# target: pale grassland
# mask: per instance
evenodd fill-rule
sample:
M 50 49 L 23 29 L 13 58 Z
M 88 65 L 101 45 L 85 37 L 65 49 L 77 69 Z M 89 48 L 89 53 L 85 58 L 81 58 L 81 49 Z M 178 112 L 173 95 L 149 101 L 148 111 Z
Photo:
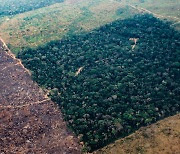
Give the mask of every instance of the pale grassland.
M 76 1 L 68 0 L 63 3 L 55 4 L 48 7 L 43 8 L 28 12 L 13 16 L 14 17 L 5 17 L 0 20 L 0 35 L 7 43 L 14 53 L 17 53 L 21 48 L 26 47 L 35 47 L 43 44 L 48 42 L 52 40 L 56 40 L 60 39 L 65 36 L 70 35 L 74 33 L 78 33 L 91 30 L 118 19 L 123 19 L 128 18 L 139 12 L 131 8 L 127 9 L 125 5 L 123 5 L 115 0 L 98 0 L 94 1 L 90 0 L 80 0 Z M 121 15 L 117 13 L 119 9 L 122 10 Z
M 144 154 L 156 154 L 179 153 L 180 149 L 179 144 L 180 138 L 179 140 L 180 128 L 180 114 L 177 114 L 177 115 L 164 119 L 156 123 L 146 127 L 142 127 L 141 129 L 130 135 L 124 138 L 118 140 L 113 143 L 108 145 L 103 148 L 96 151 L 92 154 Z
M 2 37 L 12 50 L 15 53 L 19 52 L 23 47 L 36 47 L 40 45 L 44 44 L 52 40 L 58 40 L 68 35 L 76 33 L 86 32 L 118 19 L 125 19 L 131 17 L 136 14 L 143 12 L 130 6 L 131 4 L 137 8 L 143 8 L 148 10 L 163 17 L 162 19 L 166 19 L 174 23 L 178 23 L 172 26 L 180 30 L 180 23 L 178 24 L 180 20 L 180 0 L 143 0 L 124 0 L 66 0 L 65 2 L 59 3 L 32 11 L 13 16 L 0 18 L 0 37 Z
M 176 22 L 180 21 L 180 1 L 178 0 L 118 0 L 116 1 L 121 1 L 122 4 L 131 5 L 132 5 L 136 6 L 140 8 L 144 8 L 154 13 L 164 17 L 164 18 L 170 20 L 168 21 Z
M 180 0 L 145 0 L 145 3 L 138 4 L 140 5 L 138 6 L 143 7 L 157 14 L 161 15 L 166 19 L 169 21 L 171 21 L 173 23 L 179 23 L 180 21 Z M 180 30 L 180 24 L 174 24 L 176 25 L 172 26 L 178 30 Z
M 141 7 L 143 7 L 155 13 L 165 16 L 171 16 L 180 18 L 180 1 L 178 0 L 143 0 L 145 1 L 141 3 L 140 0 L 133 0 L 129 1 L 129 3 L 140 6 Z

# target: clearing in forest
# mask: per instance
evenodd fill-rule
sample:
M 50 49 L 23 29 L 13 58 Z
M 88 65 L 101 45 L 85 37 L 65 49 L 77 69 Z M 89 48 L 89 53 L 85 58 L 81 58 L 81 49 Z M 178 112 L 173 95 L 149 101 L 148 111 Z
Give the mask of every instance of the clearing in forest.
M 21 52 L 19 56 L 25 66 L 32 71 L 32 77 L 38 84 L 50 90 L 50 96 L 54 101 L 58 103 L 61 108 L 65 118 L 69 126 L 81 139 L 85 144 L 87 151 L 92 151 L 105 145 L 113 141 L 119 137 L 122 137 L 131 133 L 143 126 L 148 125 L 168 116 L 176 114 L 179 110 L 180 102 L 179 88 L 180 82 L 179 73 L 179 45 L 180 33 L 172 28 L 169 24 L 162 21 L 148 14 L 144 15 L 138 15 L 132 18 L 123 20 L 119 20 L 103 26 L 90 32 L 79 35 L 74 35 L 68 38 L 63 39 L 60 41 L 53 41 L 43 46 L 36 49 L 28 49 Z M 82 65 L 84 68 L 82 71 Z
M 80 154 L 81 149 L 76 138 L 67 128 L 66 124 L 63 119 L 62 115 L 57 105 L 52 102 L 38 86 L 37 84 L 32 81 L 30 76 L 26 70 L 22 65 L 15 65 L 20 61 L 14 58 L 9 54 L 10 52 L 2 41 L 0 41 L 0 120 L 1 118 L 0 127 L 0 153 L 57 153 L 55 152 L 63 153 Z

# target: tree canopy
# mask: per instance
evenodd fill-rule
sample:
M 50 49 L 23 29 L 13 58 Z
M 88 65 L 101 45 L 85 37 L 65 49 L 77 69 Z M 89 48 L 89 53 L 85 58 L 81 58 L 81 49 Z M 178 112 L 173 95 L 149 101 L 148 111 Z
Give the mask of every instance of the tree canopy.
M 18 55 L 23 60 L 23 64 L 32 71 L 33 79 L 40 85 L 50 90 L 50 96 L 54 101 L 58 103 L 70 128 L 78 135 L 79 135 L 89 151 L 96 149 L 118 138 L 133 132 L 142 126 L 145 126 L 165 117 L 175 114 L 179 112 L 180 106 L 180 34 L 169 26 L 170 25 L 150 15 L 138 15 L 133 18 L 110 23 L 88 33 L 69 37 L 59 41 L 53 41 L 37 49 L 27 49 Z

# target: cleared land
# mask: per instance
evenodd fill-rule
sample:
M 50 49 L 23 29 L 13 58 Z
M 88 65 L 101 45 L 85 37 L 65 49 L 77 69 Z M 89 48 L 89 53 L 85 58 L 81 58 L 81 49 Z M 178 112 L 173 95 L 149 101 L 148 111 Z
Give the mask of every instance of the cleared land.
M 13 16 L 8 16 L 0 18 L 0 35 L 6 42 L 9 46 L 13 52 L 17 54 L 23 47 L 36 47 L 44 44 L 52 40 L 59 40 L 65 36 L 70 35 L 74 33 L 80 33 L 86 31 L 91 31 L 91 30 L 118 19 L 125 19 L 133 16 L 138 13 L 149 13 L 161 18 L 162 19 L 167 19 L 172 22 L 172 26 L 179 30 L 180 30 L 180 4 L 179 0 L 161 0 L 157 1 L 153 0 L 148 0 L 144 1 L 136 0 L 128 1 L 130 0 L 94 0 L 96 1 L 88 0 L 66 0 L 62 3 L 60 3 L 28 12 Z
M 107 146 L 93 153 L 96 154 L 168 154 L 172 153 L 176 154 L 180 153 L 180 114 L 177 115 L 173 116 L 160 121 L 147 127 L 142 127 L 142 128 L 131 135 L 125 138 L 118 140 L 114 143 Z
M 132 8 L 126 6 L 114 0 L 110 1 L 111 0 L 98 0 L 94 1 L 90 0 L 80 0 L 76 1 L 68 0 L 63 3 L 53 5 L 32 11 L 20 14 L 15 16 L 11 16 L 5 17 L 0 19 L 0 30 L 1 28 L 0 34 L 11 49 L 16 54 L 20 48 L 25 47 L 35 47 L 43 44 L 48 42 L 52 40 L 58 40 L 70 34 L 83 32 L 85 31 L 89 31 L 93 29 L 118 19 L 123 19 L 131 17 L 139 11 Z
M 63 119 L 60 111 L 56 105 L 46 97 L 45 93 L 32 81 L 30 76 L 24 68 L 19 64 L 19 60 L 13 59 L 11 55 L 7 52 L 7 48 L 3 47 L 3 43 L 0 42 L 0 103 L 0 153 L 33 153 L 37 154 L 42 153 L 50 153 L 54 154 L 67 153 L 77 154 L 80 153 L 80 147 L 77 140 L 70 131 L 69 132 Z
M 180 1 L 178 0 L 144 0 L 118 0 L 116 1 L 121 1 L 122 4 L 127 5 L 138 10 L 140 11 L 138 12 L 144 12 L 152 14 L 157 17 L 162 19 L 166 19 L 171 22 L 172 22 L 172 26 L 176 28 L 178 30 L 180 30 Z
M 172 22 L 172 26 L 180 30 L 179 13 L 180 4 L 179 0 L 161 0 L 157 1 L 153 0 L 142 1 L 137 0 L 131 1 L 127 0 L 123 0 L 120 2 L 113 0 L 99 0 L 93 1 L 87 0 L 66 0 L 63 4 L 58 4 L 17 15 L 0 18 L 0 34 L 5 40 L 14 53 L 17 53 L 21 48 L 32 47 L 36 47 L 44 44 L 52 40 L 59 40 L 65 36 L 91 30 L 118 19 L 123 19 L 128 18 L 138 13 L 150 13 L 162 19 L 167 19 Z M 2 62 L 0 62 L 1 74 L 0 78 L 2 82 L 0 85 L 3 89 L 0 89 L 0 101 L 2 105 L 0 107 L 1 112 L 0 118 L 1 122 L 0 127 L 0 148 L 2 152 L 9 153 L 10 151 L 22 153 L 30 152 L 39 153 L 53 153 L 66 151 L 69 144 L 73 144 L 71 149 L 68 149 L 67 153 L 79 153 L 78 146 L 71 135 L 67 132 L 65 124 L 62 120 L 61 114 L 55 105 L 51 102 L 49 100 L 39 88 L 30 80 L 30 77 L 19 61 L 11 58 L 1 53 L 0 55 Z M 137 151 L 143 152 L 143 148 L 136 148 Z M 81 70 L 77 73 L 79 74 Z M 174 145 L 177 145 L 173 142 Z
M 179 110 L 180 97 L 178 88 L 180 83 L 179 76 L 179 37 L 179 33 L 166 24 L 151 15 L 145 15 L 141 16 L 137 16 L 131 19 L 119 20 L 83 35 L 73 36 L 70 38 L 52 42 L 43 47 L 33 50 L 24 50 L 19 56 L 25 66 L 32 71 L 33 79 L 40 85 L 49 89 L 51 98 L 61 106 L 65 118 L 69 125 L 77 135 L 81 136 L 82 141 L 87 145 L 89 151 L 97 149 L 118 138 L 131 133 L 143 126 L 148 125 L 168 116 L 176 114 Z
M 141 8 L 144 8 L 157 14 L 167 17 L 167 19 L 175 17 L 180 19 L 180 1 L 178 0 L 157 0 L 159 1 L 155 0 L 123 0 L 121 2 L 129 5 L 131 5 L 129 4 L 134 5 Z

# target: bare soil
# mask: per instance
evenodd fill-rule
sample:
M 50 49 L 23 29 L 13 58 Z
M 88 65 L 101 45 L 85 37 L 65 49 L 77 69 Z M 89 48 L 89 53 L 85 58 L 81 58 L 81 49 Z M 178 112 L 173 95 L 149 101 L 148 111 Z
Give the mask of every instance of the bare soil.
M 78 76 L 83 69 L 85 67 L 80 67 L 75 74 L 75 76 Z
M 62 115 L 57 105 L 50 100 L 45 94 L 42 89 L 39 88 L 38 85 L 31 80 L 31 77 L 25 68 L 21 65 L 20 61 L 14 58 L 10 55 L 9 51 L 2 41 L 0 41 L 0 154 L 25 154 L 29 153 L 38 154 L 44 153 L 51 154 L 80 154 L 81 148 L 78 140 L 67 128 L 66 124 L 63 119 Z
M 85 1 L 83 0 L 66 0 L 65 2 L 69 4 L 74 4 L 78 3 L 82 1 Z

